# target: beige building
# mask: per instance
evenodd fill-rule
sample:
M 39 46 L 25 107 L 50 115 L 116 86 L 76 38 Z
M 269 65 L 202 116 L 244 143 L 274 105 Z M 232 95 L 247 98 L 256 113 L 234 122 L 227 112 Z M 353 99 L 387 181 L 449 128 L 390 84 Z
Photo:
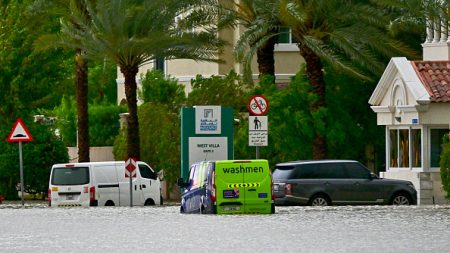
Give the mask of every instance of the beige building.
M 377 124 L 385 126 L 386 130 L 386 171 L 380 175 L 385 178 L 404 179 L 413 182 L 418 192 L 418 204 L 441 204 L 448 203 L 445 197 L 440 176 L 439 157 L 441 151 L 442 137 L 449 133 L 450 113 L 450 38 L 447 27 L 434 22 L 434 27 L 427 28 L 427 39 L 423 45 L 423 61 L 410 61 L 403 57 L 392 58 L 373 93 L 369 101 L 372 109 L 377 115 Z
M 240 34 L 244 31 L 244 27 L 240 26 L 235 29 L 227 29 L 220 32 L 218 36 L 229 43 L 229 46 L 225 47 L 222 54 L 218 57 L 225 63 L 198 62 L 186 59 L 168 60 L 155 61 L 144 66 L 139 71 L 137 81 L 139 87 L 140 81 L 140 75 L 146 73 L 148 70 L 156 68 L 163 70 L 165 74 L 175 78 L 186 87 L 186 92 L 189 93 L 191 89 L 190 82 L 193 79 L 199 74 L 205 77 L 226 75 L 232 70 L 239 74 L 243 74 L 243 65 L 236 61 L 233 55 L 233 50 L 239 38 Z M 298 72 L 303 61 L 300 55 L 299 50 L 296 44 L 292 42 L 291 33 L 287 32 L 278 37 L 279 42 L 275 47 L 275 60 L 276 82 L 281 83 L 285 83 L 289 82 L 290 78 Z M 124 86 L 124 78 L 118 69 L 117 85 L 118 103 L 125 99 Z M 256 57 L 252 63 L 253 79 L 257 81 L 258 71 Z

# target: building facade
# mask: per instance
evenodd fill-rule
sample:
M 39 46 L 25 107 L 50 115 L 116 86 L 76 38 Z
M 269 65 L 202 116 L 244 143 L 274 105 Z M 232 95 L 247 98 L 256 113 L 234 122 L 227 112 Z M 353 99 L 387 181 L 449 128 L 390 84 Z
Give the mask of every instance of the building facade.
M 161 59 L 150 63 L 140 68 L 137 78 L 138 85 L 139 87 L 141 74 L 145 74 L 149 70 L 156 69 L 160 69 L 168 76 L 176 78 L 181 84 L 185 85 L 185 90 L 188 95 L 191 89 L 190 83 L 192 79 L 195 79 L 196 75 L 202 75 L 203 77 L 218 76 L 222 76 L 226 75 L 232 70 L 239 74 L 243 74 L 243 65 L 234 58 L 233 52 L 240 35 L 246 28 L 242 26 L 238 26 L 233 29 L 225 29 L 219 32 L 218 36 L 228 43 L 223 49 L 223 52 L 218 57 L 223 63 L 199 62 L 187 59 L 181 59 L 169 60 Z M 300 55 L 298 47 L 293 41 L 289 29 L 280 29 L 283 33 L 278 36 L 278 43 L 275 47 L 275 61 L 276 83 L 288 83 L 291 77 L 295 75 L 300 69 L 303 59 Z M 116 80 L 117 84 L 118 103 L 125 99 L 124 84 L 124 78 L 118 69 L 118 75 Z M 253 79 L 257 81 L 258 75 L 258 71 L 256 57 L 252 64 Z
M 445 198 L 445 194 L 442 187 L 439 164 L 441 149 L 442 139 L 445 134 L 449 134 L 450 114 L 450 40 L 447 27 L 441 26 L 439 22 L 430 22 L 431 26 L 427 30 L 427 39 L 423 45 L 423 61 L 411 61 L 403 57 L 392 58 L 384 72 L 369 101 L 372 109 L 377 115 L 377 124 L 386 127 L 386 172 L 381 172 L 381 177 L 397 179 L 404 179 L 413 182 L 418 192 L 418 204 L 443 204 L 448 202 Z

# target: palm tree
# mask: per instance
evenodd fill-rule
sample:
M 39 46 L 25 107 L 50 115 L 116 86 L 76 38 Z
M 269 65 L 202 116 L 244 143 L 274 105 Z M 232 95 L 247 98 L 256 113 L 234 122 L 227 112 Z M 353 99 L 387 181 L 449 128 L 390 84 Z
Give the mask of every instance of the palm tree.
M 140 149 L 139 126 L 137 111 L 137 86 L 136 77 L 140 66 L 154 61 L 156 57 L 163 57 L 167 59 L 182 58 L 213 61 L 219 53 L 220 42 L 217 37 L 216 20 L 218 14 L 214 0 L 124 0 L 120 1 L 112 0 L 98 0 L 93 3 L 92 1 L 84 0 L 90 20 L 83 19 L 85 13 L 77 13 L 75 8 L 73 16 L 82 29 L 77 29 L 70 25 L 72 20 L 62 21 L 65 25 L 64 34 L 80 42 L 80 47 L 90 58 L 109 58 L 117 64 L 125 79 L 125 93 L 129 112 L 127 134 L 127 151 L 128 157 L 140 158 Z M 179 21 L 175 22 L 178 17 L 182 17 Z
M 317 97 L 309 106 L 312 114 L 316 121 L 313 145 L 313 159 L 321 159 L 327 157 L 326 126 L 326 118 L 324 113 L 326 108 L 324 72 L 324 63 L 338 70 L 361 78 L 368 79 L 372 76 L 381 74 L 384 69 L 386 59 L 396 55 L 414 55 L 414 52 L 401 43 L 390 38 L 386 30 L 390 20 L 384 11 L 378 9 L 368 1 L 332 0 L 279 0 L 280 8 L 280 18 L 286 26 L 290 27 L 293 36 L 297 40 L 300 53 L 306 63 L 306 75 L 310 83 L 312 92 Z
M 240 0 L 235 5 L 232 12 L 233 12 L 238 25 L 244 26 L 246 30 L 241 35 L 235 47 L 235 56 L 244 63 L 244 71 L 247 75 L 251 73 L 251 63 L 254 55 L 256 54 L 257 58 L 258 68 L 260 78 L 265 75 L 275 77 L 275 67 L 274 50 L 280 25 L 277 13 L 277 9 L 276 0 Z
M 35 43 L 36 50 L 45 50 L 52 47 L 63 47 L 75 50 L 75 79 L 77 110 L 77 136 L 78 158 L 78 162 L 86 162 L 90 161 L 89 149 L 88 92 L 88 62 L 84 55 L 83 51 L 79 48 L 77 39 L 72 38 L 55 34 L 45 34 L 38 39 Z M 74 12 L 82 14 L 76 17 L 89 20 L 85 6 L 80 0 L 37 0 L 30 7 L 31 12 L 36 16 L 49 14 L 59 16 L 69 21 L 67 25 L 71 26 L 75 29 L 81 29 L 76 20 L 72 16 Z M 84 32 L 80 30 L 79 33 Z

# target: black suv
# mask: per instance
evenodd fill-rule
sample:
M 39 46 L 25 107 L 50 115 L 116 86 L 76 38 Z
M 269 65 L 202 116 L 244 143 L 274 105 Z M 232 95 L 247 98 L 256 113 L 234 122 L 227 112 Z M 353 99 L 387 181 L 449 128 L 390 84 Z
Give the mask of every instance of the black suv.
M 277 164 L 273 174 L 275 205 L 311 205 L 315 206 L 338 205 L 357 205 L 378 204 L 411 205 L 417 203 L 417 193 L 412 183 L 408 181 L 401 180 L 381 179 L 371 172 L 364 166 L 357 161 L 347 160 L 317 160 L 313 161 L 296 161 Z

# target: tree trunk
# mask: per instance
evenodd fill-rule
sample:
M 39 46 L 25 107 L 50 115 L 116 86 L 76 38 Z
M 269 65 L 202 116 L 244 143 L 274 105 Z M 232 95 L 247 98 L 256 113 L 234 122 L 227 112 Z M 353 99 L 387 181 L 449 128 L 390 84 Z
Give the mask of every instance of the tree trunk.
M 139 125 L 137 111 L 137 89 L 136 76 L 138 72 L 138 66 L 120 66 L 120 69 L 123 74 L 125 78 L 125 93 L 129 112 L 127 128 L 127 154 L 128 158 L 134 158 L 138 160 L 140 159 L 140 144 Z
M 312 88 L 312 92 L 317 96 L 316 100 L 310 104 L 310 109 L 312 114 L 317 113 L 321 108 L 326 107 L 325 96 L 325 83 L 322 69 L 323 67 L 319 57 L 311 50 L 307 47 L 299 44 L 300 53 L 305 60 L 306 64 L 306 74 Z M 321 130 L 316 127 L 314 129 L 313 152 L 313 159 L 323 159 L 327 157 L 327 146 L 325 133 L 326 129 L 326 123 L 324 118 L 319 117 L 314 120 L 322 120 L 325 122 L 314 122 L 315 124 L 319 123 L 325 125 L 325 129 Z
M 257 60 L 258 66 L 259 76 L 260 80 L 263 75 L 269 75 L 275 77 L 275 64 L 274 53 L 274 49 L 276 42 L 276 37 L 273 37 L 268 40 L 264 46 L 260 47 L 257 51 Z
M 81 50 L 77 50 L 75 58 L 76 64 L 76 89 L 77 111 L 77 134 L 78 156 L 78 162 L 90 162 L 89 147 L 89 133 L 88 110 L 88 67 L 87 62 L 82 56 Z

